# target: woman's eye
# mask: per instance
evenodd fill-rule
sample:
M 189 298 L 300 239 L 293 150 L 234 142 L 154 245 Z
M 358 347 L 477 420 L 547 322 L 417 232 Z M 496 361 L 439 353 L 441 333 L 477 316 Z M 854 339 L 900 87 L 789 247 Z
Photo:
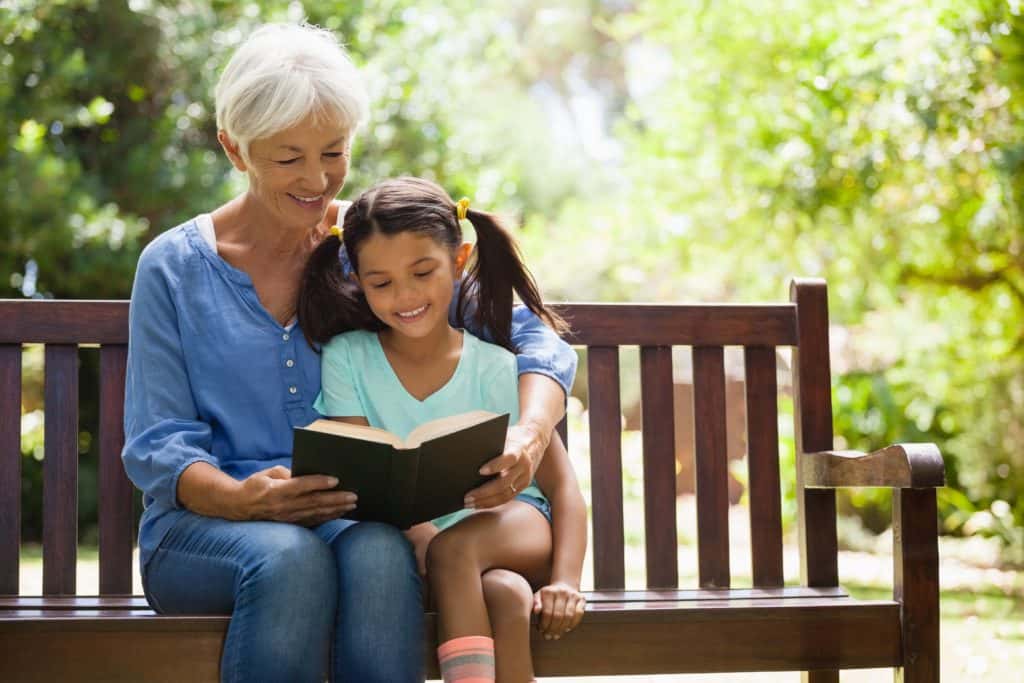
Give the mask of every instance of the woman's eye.
M 324 153 L 323 156 L 328 157 L 332 159 L 336 159 L 344 156 L 344 153 L 340 152 L 332 152 L 330 153 Z
M 377 283 L 371 284 L 371 287 L 375 289 L 380 289 L 388 286 L 391 284 L 390 281 L 388 281 L 381 283 Z
M 292 164 L 300 159 L 300 157 L 295 157 L 297 158 L 294 158 L 283 160 L 278 161 L 277 163 L 281 165 L 288 165 Z
M 431 269 L 431 270 L 423 272 L 414 273 L 415 276 L 421 278 L 429 276 L 433 271 L 433 269 Z

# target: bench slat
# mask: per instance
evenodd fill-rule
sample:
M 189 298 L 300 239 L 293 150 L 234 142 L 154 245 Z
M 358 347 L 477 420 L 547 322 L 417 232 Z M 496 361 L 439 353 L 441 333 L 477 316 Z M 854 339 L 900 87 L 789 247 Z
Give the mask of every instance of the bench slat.
M 125 473 L 121 458 L 123 443 L 124 399 L 127 351 L 127 345 L 106 345 L 100 348 L 99 479 L 99 590 L 101 594 L 123 594 L 132 592 L 132 512 L 133 488 Z
M 674 418 L 674 401 L 671 346 L 641 347 L 640 355 L 641 373 L 641 407 L 642 411 L 646 566 L 648 588 L 678 587 L 678 547 L 676 517 L 676 488 Z
M 791 286 L 791 300 L 797 303 L 799 314 L 799 347 L 793 350 L 795 436 L 797 461 L 796 471 L 801 553 L 801 578 L 807 586 L 838 585 L 838 553 L 835 490 L 804 489 L 801 453 L 832 450 L 833 446 L 831 387 L 827 299 L 827 290 L 824 280 L 795 279 Z
M 74 594 L 76 589 L 78 449 L 78 361 L 77 346 L 52 344 L 45 348 L 45 398 L 43 510 L 43 590 L 45 595 Z
M 704 588 L 723 588 L 730 586 L 730 567 L 728 513 L 729 504 L 728 489 L 726 410 L 724 360 L 724 348 L 716 347 L 693 347 L 694 426 L 695 442 L 699 583 Z
M 630 345 L 647 346 L 698 345 L 793 345 L 796 341 L 796 319 L 793 304 L 761 304 L 747 305 L 699 304 L 683 305 L 627 303 L 621 304 L 591 304 L 554 305 L 570 324 L 573 331 L 565 338 L 572 344 L 596 346 Z
M 19 591 L 19 578 L 21 479 L 21 451 L 20 446 L 21 424 L 20 414 L 21 400 L 22 344 L 0 344 L 0 483 L 0 564 L 0 595 L 17 595 Z
M 621 419 L 619 362 L 618 347 L 588 347 L 589 425 L 591 472 L 594 580 L 595 587 L 599 589 L 621 588 L 625 587 L 624 552 L 623 488 L 621 445 Z
M 745 381 L 748 455 L 749 505 L 753 582 L 755 586 L 782 586 L 784 581 L 783 569 L 780 480 L 778 449 L 778 401 L 776 356 L 774 347 L 745 347 Z
M 634 603 L 608 603 L 590 606 L 579 628 L 557 641 L 548 641 L 531 628 L 531 647 L 539 676 L 726 672 L 731 671 L 780 671 L 805 669 L 887 667 L 900 665 L 899 603 L 888 601 L 855 601 L 844 598 L 808 598 L 803 599 L 666 603 L 639 607 Z M 181 681 L 183 662 L 188 662 L 188 680 L 216 682 L 224 635 L 229 622 L 227 617 L 154 617 L 105 615 L 102 619 L 35 617 L 27 614 L 22 618 L 0 621 L 0 659 L 11 674 L 39 679 L 79 679 L 85 670 L 96 680 Z M 424 614 L 427 674 L 436 678 L 436 614 Z M 53 657 L 54 638 L 59 638 L 61 657 Z
M 0 329 L 0 343 L 89 344 L 126 344 L 128 340 L 128 314 L 129 302 L 125 300 L 99 301 L 73 300 L 2 300 L 0 304 L 0 319 L 6 322 Z

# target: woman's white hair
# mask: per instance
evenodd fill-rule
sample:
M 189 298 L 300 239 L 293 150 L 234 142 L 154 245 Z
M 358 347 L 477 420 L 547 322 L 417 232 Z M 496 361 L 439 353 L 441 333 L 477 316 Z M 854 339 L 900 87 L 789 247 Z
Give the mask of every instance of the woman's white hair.
M 309 24 L 268 24 L 258 29 L 236 50 L 222 73 L 215 89 L 216 115 L 217 124 L 240 148 L 242 154 L 247 157 L 250 142 L 267 137 L 300 123 L 309 116 L 322 117 L 338 122 L 351 138 L 368 113 L 367 94 L 358 71 L 331 32 Z

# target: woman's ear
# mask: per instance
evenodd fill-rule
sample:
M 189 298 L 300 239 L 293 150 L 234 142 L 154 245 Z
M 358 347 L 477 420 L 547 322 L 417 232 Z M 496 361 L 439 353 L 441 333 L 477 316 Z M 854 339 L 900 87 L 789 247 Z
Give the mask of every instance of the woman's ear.
M 221 145 L 232 164 L 237 170 L 243 173 L 247 171 L 247 166 L 238 144 L 230 138 L 225 130 L 218 130 L 217 137 L 218 141 Z
M 473 243 L 465 242 L 456 249 L 454 262 L 456 279 L 461 278 L 463 274 L 465 267 L 473 248 Z

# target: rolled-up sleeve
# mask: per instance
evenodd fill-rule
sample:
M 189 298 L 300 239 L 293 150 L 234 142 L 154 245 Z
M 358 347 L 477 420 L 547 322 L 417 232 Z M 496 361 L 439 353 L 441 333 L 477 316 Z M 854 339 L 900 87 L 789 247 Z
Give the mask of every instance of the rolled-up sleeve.
M 525 306 L 518 305 L 513 308 L 511 327 L 511 342 L 517 350 L 516 356 L 519 375 L 533 373 L 545 375 L 556 381 L 568 397 L 574 381 L 578 360 L 577 355 L 570 345 L 563 340 L 535 314 Z M 487 329 L 477 329 L 472 321 L 475 302 L 471 296 L 467 304 L 466 317 L 467 329 L 476 336 L 493 343 L 493 337 Z M 457 324 L 457 302 L 462 284 L 461 280 L 456 283 L 455 291 L 449 311 L 449 319 L 452 324 Z
M 217 460 L 211 453 L 212 431 L 210 425 L 200 420 L 188 376 L 176 309 L 171 294 L 171 285 L 157 255 L 148 249 L 140 259 L 132 292 L 129 316 L 129 343 L 125 395 L 125 445 L 122 456 L 127 475 L 148 498 L 174 508 L 181 508 L 176 495 L 178 480 L 184 469 L 201 460 L 219 468 Z
M 576 352 L 535 314 L 524 306 L 515 306 L 513 310 L 511 330 L 511 339 L 517 350 L 516 359 L 519 374 L 536 373 L 550 377 L 560 384 L 568 398 L 574 381 L 578 359 Z

